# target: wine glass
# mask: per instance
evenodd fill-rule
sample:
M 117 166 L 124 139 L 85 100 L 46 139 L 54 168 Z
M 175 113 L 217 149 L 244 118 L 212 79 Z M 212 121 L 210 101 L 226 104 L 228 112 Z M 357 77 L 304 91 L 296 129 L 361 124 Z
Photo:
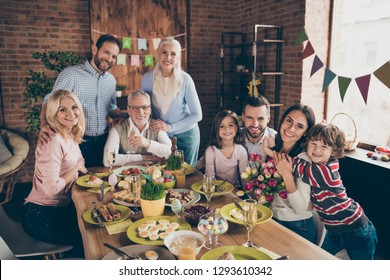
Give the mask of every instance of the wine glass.
M 140 179 L 141 179 L 139 175 L 131 175 L 126 178 L 126 179 L 129 183 L 129 191 L 131 196 L 134 203 L 135 204 L 137 203 L 135 202 L 139 199 L 140 195 L 141 187 L 141 183 Z
M 210 213 L 203 215 L 199 218 L 198 229 L 204 235 L 208 236 L 208 240 L 203 246 L 208 249 L 212 249 L 218 247 L 223 246 L 222 242 L 218 240 L 218 235 L 223 234 L 228 230 L 228 223 L 226 219 L 222 217 L 217 208 L 217 211 L 211 211 Z
M 215 192 L 215 178 L 213 175 L 209 175 L 205 174 L 203 177 L 203 191 L 205 196 L 207 200 L 207 205 L 210 206 L 211 197 L 212 197 Z
M 106 152 L 106 157 L 110 167 L 110 173 L 112 173 L 112 169 L 113 165 L 115 162 L 115 150 L 113 149 L 107 149 Z
M 130 140 L 136 133 L 134 129 L 131 129 L 128 133 L 128 139 L 130 143 Z M 135 152 L 131 146 L 130 144 L 130 148 L 127 152 L 127 154 L 131 154 L 131 153 Z
M 252 247 L 257 248 L 257 245 L 251 242 L 250 240 L 250 236 L 253 229 L 256 225 L 256 223 L 258 219 L 257 200 L 253 199 L 245 199 L 244 202 L 243 207 L 244 211 L 243 212 L 244 218 L 243 220 L 247 230 L 247 240 L 245 243 L 241 244 L 246 247 Z

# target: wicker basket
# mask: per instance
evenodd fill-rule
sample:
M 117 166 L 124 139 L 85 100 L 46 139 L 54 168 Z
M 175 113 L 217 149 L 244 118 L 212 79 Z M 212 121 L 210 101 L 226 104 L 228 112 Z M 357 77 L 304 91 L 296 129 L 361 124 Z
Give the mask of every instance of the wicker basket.
M 344 115 L 350 118 L 351 119 L 354 126 L 354 136 L 346 136 L 346 140 L 345 142 L 344 149 L 348 151 L 352 151 L 355 150 L 359 142 L 357 136 L 357 129 L 356 124 L 351 116 L 345 113 L 341 112 L 334 115 L 331 120 L 330 123 L 332 123 L 336 116 Z

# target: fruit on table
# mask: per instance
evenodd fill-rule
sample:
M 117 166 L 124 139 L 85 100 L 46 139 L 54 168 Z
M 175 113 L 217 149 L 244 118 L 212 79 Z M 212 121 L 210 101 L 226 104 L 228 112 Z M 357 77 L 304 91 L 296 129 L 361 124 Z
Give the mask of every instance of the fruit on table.
M 372 157 L 373 156 L 373 152 L 368 152 L 366 153 L 367 157 Z
M 386 162 L 389 161 L 389 156 L 385 155 L 382 155 L 381 158 L 381 160 Z

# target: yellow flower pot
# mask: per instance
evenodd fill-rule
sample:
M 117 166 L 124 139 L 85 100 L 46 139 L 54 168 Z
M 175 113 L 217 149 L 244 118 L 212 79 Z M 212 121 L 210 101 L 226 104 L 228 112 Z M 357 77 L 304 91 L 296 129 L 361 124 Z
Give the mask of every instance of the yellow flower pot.
M 145 200 L 140 198 L 141 207 L 142 211 L 144 217 L 159 216 L 163 215 L 165 206 L 165 197 L 162 198 L 158 200 Z

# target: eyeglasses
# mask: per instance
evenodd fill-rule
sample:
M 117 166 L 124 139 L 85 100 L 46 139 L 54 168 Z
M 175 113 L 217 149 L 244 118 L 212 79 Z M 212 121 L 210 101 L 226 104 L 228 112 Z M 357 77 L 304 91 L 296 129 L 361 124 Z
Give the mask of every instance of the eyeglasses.
M 152 106 L 150 105 L 138 106 L 134 106 L 128 105 L 127 107 L 135 111 L 140 111 L 140 109 L 144 110 L 144 111 L 150 108 Z

